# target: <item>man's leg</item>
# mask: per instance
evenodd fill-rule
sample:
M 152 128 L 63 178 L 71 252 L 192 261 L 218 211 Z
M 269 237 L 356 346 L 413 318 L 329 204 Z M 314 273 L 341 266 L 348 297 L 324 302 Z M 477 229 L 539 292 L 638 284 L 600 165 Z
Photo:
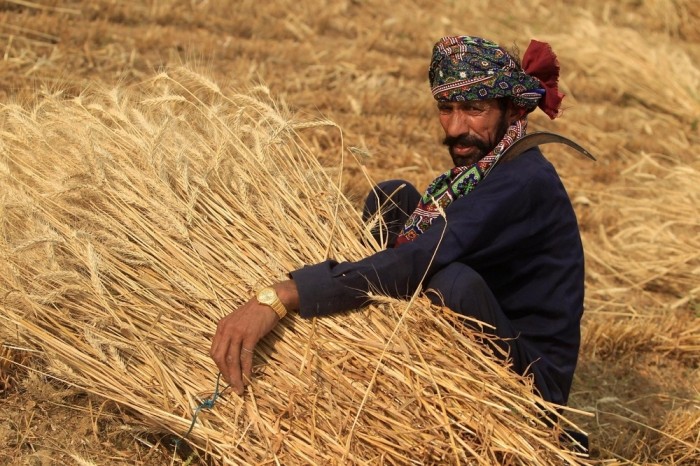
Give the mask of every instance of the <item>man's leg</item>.
M 390 180 L 379 183 L 369 194 L 365 202 L 363 213 L 363 219 L 366 223 L 373 220 L 373 216 L 377 214 L 381 216 L 373 230 L 373 236 L 380 243 L 387 241 L 387 248 L 392 248 L 405 223 L 418 204 L 421 195 L 411 184 L 403 180 Z
M 472 317 L 493 327 L 484 329 L 484 333 L 495 335 L 500 338 L 494 343 L 498 348 L 497 354 L 507 353 L 512 363 L 514 371 L 520 374 L 531 373 L 535 378 L 535 384 L 544 400 L 552 400 L 545 374 L 537 364 L 536 357 L 526 343 L 519 338 L 510 321 L 501 309 L 496 299 L 483 278 L 470 267 L 461 263 L 453 263 L 436 273 L 430 280 L 426 289 L 426 294 L 434 304 L 443 305 L 458 313 Z

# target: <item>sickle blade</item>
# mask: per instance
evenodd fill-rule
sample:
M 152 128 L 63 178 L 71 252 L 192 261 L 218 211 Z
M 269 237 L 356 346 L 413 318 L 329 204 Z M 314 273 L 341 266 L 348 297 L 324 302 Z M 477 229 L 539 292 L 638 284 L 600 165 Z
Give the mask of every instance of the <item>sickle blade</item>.
M 524 136 L 516 141 L 510 146 L 506 150 L 501 156 L 502 160 L 514 158 L 526 151 L 532 148 L 543 144 L 552 143 L 559 143 L 567 145 L 571 147 L 593 161 L 596 161 L 596 158 L 580 145 L 569 139 L 556 133 L 542 131 L 530 133 Z

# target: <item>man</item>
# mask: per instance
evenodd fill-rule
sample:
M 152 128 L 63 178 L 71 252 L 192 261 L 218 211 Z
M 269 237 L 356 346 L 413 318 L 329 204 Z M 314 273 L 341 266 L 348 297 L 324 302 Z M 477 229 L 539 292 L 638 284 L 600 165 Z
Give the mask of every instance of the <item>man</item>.
M 421 284 L 433 301 L 492 325 L 519 374 L 531 373 L 543 399 L 566 405 L 578 354 L 583 298 L 583 252 L 576 218 L 566 192 L 554 168 L 535 147 L 511 159 L 498 160 L 508 147 L 525 135 L 528 114 L 538 106 L 552 118 L 556 117 L 562 97 L 557 88 L 558 62 L 548 45 L 533 41 L 523 57 L 524 70 L 508 52 L 496 44 L 475 36 L 444 37 L 435 45 L 429 72 L 430 85 L 438 106 L 439 118 L 455 167 L 437 178 L 422 197 L 411 187 L 399 182 L 380 185 L 367 202 L 367 215 L 386 202 L 389 193 L 399 190 L 390 200 L 412 213 L 409 217 L 396 208 L 392 213 L 400 228 L 389 233 L 389 248 L 356 262 L 337 263 L 331 260 L 293 271 L 290 279 L 269 287 L 219 322 L 210 353 L 223 375 L 240 395 L 251 373 L 254 347 L 288 311 L 299 311 L 304 319 L 357 308 L 367 303 L 367 290 L 378 290 L 395 297 L 409 297 Z

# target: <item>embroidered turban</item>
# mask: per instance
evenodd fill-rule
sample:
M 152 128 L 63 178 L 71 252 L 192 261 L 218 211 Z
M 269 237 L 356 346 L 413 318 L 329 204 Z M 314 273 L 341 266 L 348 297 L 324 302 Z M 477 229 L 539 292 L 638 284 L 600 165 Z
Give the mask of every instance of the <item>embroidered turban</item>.
M 549 44 L 533 40 L 524 54 L 521 68 L 508 52 L 497 44 L 485 39 L 469 36 L 443 37 L 435 44 L 429 71 L 430 84 L 434 98 L 439 101 L 458 101 L 481 100 L 505 97 L 510 97 L 516 105 L 526 108 L 528 112 L 533 110 L 538 106 L 553 120 L 558 114 L 561 101 L 565 96 L 558 91 L 559 63 Z

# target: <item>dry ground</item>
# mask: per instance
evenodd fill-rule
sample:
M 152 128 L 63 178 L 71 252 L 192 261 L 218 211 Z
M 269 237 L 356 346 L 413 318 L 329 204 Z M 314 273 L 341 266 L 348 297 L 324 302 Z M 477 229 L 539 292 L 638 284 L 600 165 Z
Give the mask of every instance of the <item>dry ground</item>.
M 562 62 L 562 86 L 567 95 L 563 119 L 551 122 L 539 115 L 532 118 L 531 129 L 552 129 L 577 139 L 600 158 L 594 165 L 555 148 L 546 152 L 558 167 L 577 209 L 587 251 L 588 287 L 581 357 L 570 404 L 594 415 L 577 419 L 591 434 L 594 458 L 604 462 L 696 464 L 700 461 L 700 375 L 699 218 L 698 163 L 700 104 L 700 18 L 694 0 L 579 1 L 553 2 L 363 1 L 279 0 L 271 2 L 205 0 L 93 1 L 5 1 L 0 3 L 0 102 L 28 105 L 38 94 L 62 92 L 72 96 L 97 82 L 123 86 L 148 78 L 161 67 L 182 62 L 197 66 L 222 85 L 245 87 L 263 81 L 274 95 L 307 116 L 325 115 L 343 127 L 346 145 L 358 148 L 373 179 L 402 177 L 423 186 L 449 161 L 439 142 L 439 132 L 426 82 L 426 68 L 432 43 L 442 35 L 456 33 L 480 35 L 525 49 L 530 37 L 550 41 Z M 164 447 L 157 438 L 132 435 L 130 414 L 85 393 L 46 381 L 31 371 L 34 355 L 4 346 L 0 354 L 0 464 L 198 464 L 202 459 Z M 361 194 L 360 170 L 356 164 L 347 168 L 347 193 L 357 200 Z M 319 154 L 335 154 L 340 140 L 332 136 L 316 140 Z

